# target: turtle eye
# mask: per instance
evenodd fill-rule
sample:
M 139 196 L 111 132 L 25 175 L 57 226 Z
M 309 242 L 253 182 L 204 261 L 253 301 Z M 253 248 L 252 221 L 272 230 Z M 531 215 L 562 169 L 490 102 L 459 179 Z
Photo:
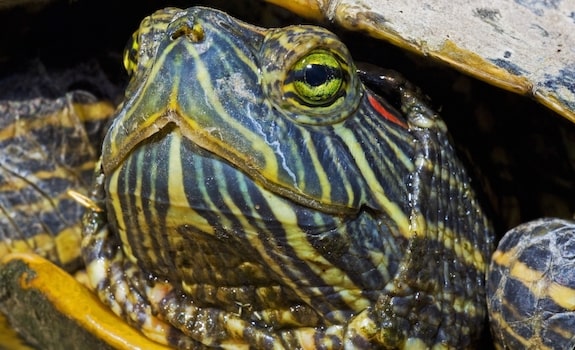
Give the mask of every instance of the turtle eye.
M 284 86 L 288 92 L 288 96 L 292 96 L 298 100 L 302 104 L 310 106 L 327 106 L 334 102 L 337 98 L 342 96 L 342 92 L 344 87 L 344 72 L 337 57 L 333 54 L 324 50 L 316 50 L 299 59 L 288 74 Z
M 353 59 L 345 45 L 332 33 L 322 28 L 312 26 L 298 25 L 269 31 L 265 38 L 261 48 L 262 87 L 264 95 L 273 106 L 284 115 L 299 124 L 316 125 L 327 125 L 337 123 L 352 115 L 361 102 L 364 91 L 356 71 Z
M 130 76 L 133 76 L 136 70 L 138 62 L 138 58 L 140 46 L 139 39 L 139 31 L 135 31 L 132 35 L 125 47 L 123 55 L 123 64 L 126 71 Z

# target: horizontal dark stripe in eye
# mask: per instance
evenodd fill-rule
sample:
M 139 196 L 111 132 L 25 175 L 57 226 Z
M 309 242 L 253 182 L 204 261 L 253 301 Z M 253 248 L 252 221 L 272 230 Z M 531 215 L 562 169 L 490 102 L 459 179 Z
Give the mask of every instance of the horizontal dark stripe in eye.
M 304 69 L 292 71 L 288 76 L 285 83 L 290 83 L 295 81 L 299 81 L 304 82 L 312 86 L 319 86 L 331 80 L 338 79 L 342 79 L 341 69 L 336 68 L 324 65 L 316 64 L 308 64 Z

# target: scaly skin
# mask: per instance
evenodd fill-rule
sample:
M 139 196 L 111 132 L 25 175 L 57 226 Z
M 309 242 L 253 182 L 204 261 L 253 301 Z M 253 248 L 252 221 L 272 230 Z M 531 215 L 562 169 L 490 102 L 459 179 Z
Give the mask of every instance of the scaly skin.
M 469 180 L 449 143 L 445 125 L 408 82 L 381 70 L 377 76 L 359 75 L 348 51 L 332 33 L 318 27 L 306 26 L 267 29 L 251 26 L 212 9 L 161 10 L 144 21 L 125 62 L 133 75 L 125 99 L 105 140 L 93 198 L 103 211 L 92 211 L 85 219 L 83 253 L 92 287 L 112 310 L 157 341 L 182 348 L 225 347 L 335 349 L 347 346 L 359 348 L 467 348 L 479 337 L 486 313 L 484 276 L 493 241 L 491 229 L 469 185 Z M 398 102 L 397 109 L 363 83 Z

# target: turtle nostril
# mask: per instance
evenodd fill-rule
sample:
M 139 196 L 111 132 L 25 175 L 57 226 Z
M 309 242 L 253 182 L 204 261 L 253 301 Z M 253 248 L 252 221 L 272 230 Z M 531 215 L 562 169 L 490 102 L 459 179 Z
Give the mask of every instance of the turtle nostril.
M 189 40 L 193 42 L 201 42 L 204 38 L 204 31 L 201 25 L 197 23 L 190 26 L 190 23 L 182 23 L 171 35 L 171 39 L 174 40 L 184 35 Z

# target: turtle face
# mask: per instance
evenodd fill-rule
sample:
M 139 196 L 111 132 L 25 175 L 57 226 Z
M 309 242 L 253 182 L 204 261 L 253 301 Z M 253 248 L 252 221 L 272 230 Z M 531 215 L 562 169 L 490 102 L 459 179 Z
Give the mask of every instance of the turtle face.
M 364 309 L 376 297 L 364 291 L 366 283 L 380 289 L 396 267 L 402 249 L 393 237 L 400 231 L 396 224 L 383 225 L 378 219 L 386 215 L 405 218 L 406 205 L 393 197 L 406 198 L 409 173 L 413 167 L 409 149 L 396 146 L 409 138 L 405 123 L 386 119 L 374 111 L 370 103 L 376 103 L 361 84 L 347 48 L 331 33 L 319 27 L 297 26 L 267 30 L 242 23 L 218 11 L 195 8 L 174 13 L 169 23 L 152 35 L 142 36 L 154 40 L 138 43 L 139 47 L 147 46 L 141 57 L 145 62 L 128 60 L 126 65 L 135 69 L 127 97 L 104 143 L 102 161 L 105 176 L 109 220 L 120 235 L 127 255 L 146 270 L 183 283 L 184 289 L 196 296 L 198 287 L 206 284 L 218 286 L 265 285 L 267 289 L 287 284 L 291 300 L 303 298 L 307 304 L 322 299 L 317 311 L 331 320 L 344 320 L 354 310 Z M 348 254 L 357 254 L 366 248 L 360 239 L 351 243 L 347 232 L 352 225 L 358 236 L 371 230 L 383 233 L 369 243 L 391 256 L 352 258 L 372 272 L 360 277 L 343 277 L 354 273 L 353 268 L 337 260 Z M 336 295 L 339 289 L 349 290 L 350 296 L 330 297 L 311 292 L 311 288 L 333 288 Z M 269 297 L 263 304 L 282 303 Z
M 437 340 L 419 338 L 420 325 L 408 326 L 423 300 L 432 304 L 430 318 L 441 314 L 440 307 L 453 305 L 451 292 L 439 303 L 421 297 L 444 287 L 440 278 L 432 277 L 426 260 L 456 262 L 471 251 L 465 268 L 472 272 L 466 280 L 483 277 L 483 243 L 474 251 L 477 239 L 457 236 L 468 234 L 470 225 L 483 231 L 484 220 L 467 187 L 466 179 L 448 147 L 444 125 L 403 85 L 397 85 L 410 121 L 361 83 L 346 47 L 330 32 L 314 26 L 294 26 L 269 30 L 245 24 L 218 11 L 203 8 L 167 9 L 145 20 L 124 63 L 133 76 L 124 101 L 104 142 L 102 157 L 107 221 L 110 234 L 86 231 L 84 255 L 93 283 L 103 300 L 139 327 L 154 327 L 156 316 L 179 332 L 170 339 L 192 339 L 208 346 L 236 342 L 262 349 L 277 341 L 295 348 L 309 342 L 321 346 L 331 342 L 360 345 L 379 334 L 378 342 L 398 344 L 415 340 L 431 344 Z M 482 300 L 482 288 L 462 297 L 460 303 L 475 308 Z M 464 201 L 459 206 L 450 205 L 437 198 L 439 192 Z M 451 222 L 439 222 L 438 215 L 448 218 L 466 213 L 467 217 Z M 435 254 L 421 261 L 418 255 L 429 249 Z M 466 318 L 483 320 L 482 310 Z M 436 318 L 428 323 L 433 327 L 442 322 Z M 446 275 L 453 276 L 448 268 L 441 268 Z

